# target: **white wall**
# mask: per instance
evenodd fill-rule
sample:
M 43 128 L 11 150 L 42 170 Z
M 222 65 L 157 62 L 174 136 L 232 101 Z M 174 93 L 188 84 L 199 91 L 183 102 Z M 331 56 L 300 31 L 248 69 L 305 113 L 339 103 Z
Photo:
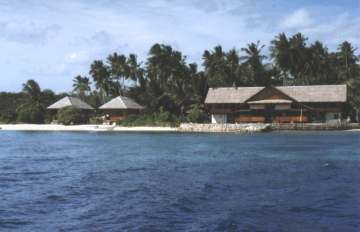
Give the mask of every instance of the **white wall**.
M 225 114 L 212 114 L 211 117 L 211 122 L 214 124 L 220 124 L 227 123 L 227 115 Z
M 328 123 L 335 123 L 340 121 L 341 117 L 341 113 L 339 112 L 329 112 L 325 114 L 325 121 Z M 335 119 L 335 115 L 337 115 L 337 119 Z

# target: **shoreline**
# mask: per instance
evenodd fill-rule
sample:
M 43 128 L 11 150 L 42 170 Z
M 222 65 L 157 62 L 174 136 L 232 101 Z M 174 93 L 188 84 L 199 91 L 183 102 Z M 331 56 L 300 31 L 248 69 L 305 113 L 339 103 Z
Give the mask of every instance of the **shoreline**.
M 70 126 L 51 124 L 2 124 L 0 127 L 0 131 L 65 131 L 74 132 L 78 131 L 99 132 L 132 132 L 130 131 L 137 132 L 171 132 L 178 131 L 178 128 L 172 127 L 152 127 L 148 126 L 134 127 L 112 126 L 108 125 L 68 125 Z
M 54 132 L 58 131 L 60 132 L 64 131 L 73 132 L 162 132 L 205 133 L 245 133 L 279 131 L 360 131 L 360 124 L 343 126 L 323 124 L 306 124 L 302 125 L 290 124 L 207 124 L 183 123 L 178 127 L 143 126 L 130 127 L 106 125 L 99 124 L 99 125 L 94 124 L 84 125 L 73 125 L 43 124 L 0 124 L 0 131 L 50 131 Z

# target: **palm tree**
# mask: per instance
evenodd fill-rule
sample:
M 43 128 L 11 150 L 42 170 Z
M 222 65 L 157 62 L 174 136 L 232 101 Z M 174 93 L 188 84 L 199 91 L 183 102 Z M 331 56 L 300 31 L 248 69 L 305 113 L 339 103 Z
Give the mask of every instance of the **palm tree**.
M 348 87 L 348 101 L 352 109 L 356 111 L 352 113 L 357 115 L 359 115 L 360 109 L 360 67 L 358 63 L 359 57 L 355 55 L 356 48 L 353 47 L 351 43 L 346 41 L 340 44 L 338 48 L 338 53 L 337 51 L 336 56 L 338 67 L 338 82 L 342 83 L 346 83 Z
M 241 78 L 241 73 L 240 58 L 238 52 L 235 48 L 234 48 L 230 50 L 224 55 L 226 56 L 227 70 L 227 75 L 228 80 L 227 82 L 233 86 L 237 86 L 246 84 L 246 81 L 242 79 Z
M 128 68 L 128 78 L 129 78 L 133 81 L 138 82 L 141 77 L 143 70 L 141 70 L 141 64 L 138 63 L 137 56 L 134 54 L 130 54 L 126 61 Z
M 91 65 L 89 73 L 92 77 L 95 84 L 96 89 L 98 89 L 103 103 L 106 96 L 109 96 L 110 90 L 110 77 L 109 68 L 100 60 L 95 60 Z
M 41 89 L 37 82 L 34 80 L 30 79 L 25 83 L 23 85 L 23 92 L 29 96 L 31 100 L 36 102 L 40 101 L 41 95 Z
M 308 79 L 310 80 L 310 84 L 332 84 L 334 73 L 334 68 L 330 65 L 328 49 L 319 41 L 315 41 L 314 43 L 310 45 L 309 49 L 309 53 L 308 62 L 309 63 L 311 68 Z
M 36 123 L 40 123 L 44 121 L 45 108 L 43 100 L 43 94 L 40 87 L 37 82 L 31 79 L 24 83 L 23 86 L 23 93 L 27 94 L 26 98 L 23 103 L 18 106 L 16 110 L 17 114 L 17 119 L 22 122 Z
M 86 94 L 91 91 L 90 84 L 91 86 L 91 83 L 88 77 L 83 77 L 79 75 L 73 79 L 73 91 L 77 92 L 81 99 L 84 99 Z
M 229 66 L 226 57 L 226 53 L 225 53 L 220 45 L 218 45 L 211 51 L 206 50 L 203 55 L 203 63 L 204 69 L 205 67 L 204 73 L 208 80 L 209 84 L 211 87 L 230 86 L 233 84 L 233 78 L 229 77 L 228 76 L 229 72 L 228 70 Z
M 114 84 L 111 86 L 115 87 L 112 90 L 114 95 L 124 94 L 125 84 L 125 80 L 128 79 L 129 75 L 129 68 L 127 64 L 127 59 L 125 55 L 120 55 L 115 52 L 115 53 L 112 54 L 108 56 L 107 61 L 110 66 L 110 70 L 111 80 Z
M 338 50 L 337 57 L 340 67 L 340 73 L 341 77 L 340 77 L 342 81 L 346 81 L 352 78 L 358 74 L 359 70 L 359 65 L 358 67 L 357 63 L 360 59 L 354 54 L 357 49 L 353 47 L 351 43 L 350 43 L 346 41 L 339 45 Z
M 306 42 L 307 38 L 303 35 L 300 33 L 298 33 L 293 36 L 289 39 L 291 49 L 290 50 L 290 54 L 291 70 L 293 76 L 294 76 L 296 84 L 310 84 L 310 82 L 308 78 L 310 69 L 309 59 L 310 60 L 309 50 L 307 46 L 306 47 Z
M 261 86 L 265 85 L 268 81 L 269 80 L 265 80 L 265 72 L 263 62 L 264 58 L 265 60 L 267 56 L 261 55 L 262 49 L 266 46 L 264 45 L 260 45 L 260 41 L 257 41 L 257 43 L 252 43 L 248 44 L 246 48 L 244 48 L 240 49 L 244 52 L 245 52 L 245 56 L 241 57 L 241 59 L 245 60 L 245 64 L 249 67 L 251 72 L 252 78 L 257 86 Z
M 271 58 L 273 58 L 277 67 L 282 71 L 283 77 L 283 84 L 285 85 L 287 81 L 291 78 L 299 84 L 310 84 L 309 75 L 311 65 L 309 61 L 311 55 L 308 47 L 306 47 L 306 42 L 307 38 L 300 33 L 298 33 L 289 38 L 288 38 L 283 32 L 272 41 L 270 49 L 271 53 Z
M 273 40 L 271 42 L 270 51 L 270 55 L 274 62 L 277 67 L 282 71 L 283 85 L 286 85 L 286 82 L 290 75 L 291 65 L 291 61 L 290 57 L 291 49 L 290 43 L 285 33 L 281 33 Z

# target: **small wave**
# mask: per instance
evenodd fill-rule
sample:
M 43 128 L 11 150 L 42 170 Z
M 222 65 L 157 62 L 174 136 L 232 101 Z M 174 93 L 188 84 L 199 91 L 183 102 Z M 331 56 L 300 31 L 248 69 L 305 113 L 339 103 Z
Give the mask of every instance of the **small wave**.
M 50 195 L 45 198 L 48 200 L 52 201 L 63 202 L 67 200 L 63 197 L 58 195 Z
M 0 177 L 0 183 L 3 182 L 13 182 L 22 181 L 20 179 L 8 177 Z
M 295 213 L 305 213 L 309 212 L 307 213 L 316 212 L 320 212 L 324 211 L 323 209 L 310 207 L 292 207 L 288 210 Z
M 193 212 L 193 209 L 191 208 L 195 203 L 187 197 L 182 197 L 180 198 L 179 198 L 177 202 L 172 204 L 172 206 L 173 206 L 178 209 L 185 212 L 190 213 L 188 212 Z
M 11 166 L 4 166 L 0 169 L 5 170 L 11 170 L 15 169 L 15 167 Z
M 23 172 L 19 174 L 26 175 L 43 175 L 51 173 L 52 172 L 46 171 L 37 171 L 39 172 L 33 171 L 35 172 Z
M 217 225 L 216 231 L 239 231 L 239 227 L 238 227 L 237 223 L 232 220 L 225 220 L 221 222 Z
M 16 228 L 17 226 L 21 226 L 33 224 L 31 223 L 33 222 L 20 220 L 18 219 L 0 219 L 0 228 L 7 228 L 5 229 Z
M 26 171 L 24 172 L 14 172 L 2 173 L 5 175 L 43 175 L 51 173 L 50 171 Z

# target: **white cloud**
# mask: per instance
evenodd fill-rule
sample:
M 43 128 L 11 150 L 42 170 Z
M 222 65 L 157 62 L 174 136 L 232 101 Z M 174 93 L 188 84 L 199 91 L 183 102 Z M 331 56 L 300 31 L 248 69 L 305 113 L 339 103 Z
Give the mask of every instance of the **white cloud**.
M 308 12 L 304 9 L 298 9 L 290 15 L 284 18 L 280 24 L 280 28 L 285 29 L 299 29 L 307 27 L 312 25 L 313 21 L 313 20 Z
M 64 60 L 68 63 L 81 63 L 88 62 L 90 58 L 88 52 L 86 51 L 76 51 L 78 52 L 73 52 L 66 54 Z
M 149 47 L 155 43 L 166 43 L 181 51 L 192 62 L 202 63 L 201 57 L 204 50 L 220 44 L 225 49 L 240 48 L 251 42 L 259 40 L 266 45 L 281 31 L 290 35 L 298 31 L 302 32 L 311 40 L 320 39 L 333 51 L 341 40 L 349 40 L 356 46 L 360 46 L 360 17 L 349 10 L 351 7 L 347 6 L 336 11 L 329 6 L 315 8 L 316 4 L 310 3 L 299 4 L 294 1 L 285 2 L 281 0 L 261 0 L 257 1 L 249 0 L 139 0 L 125 1 L 103 0 L 65 0 L 61 1 L 47 0 L 13 0 L 0 3 L 0 65 L 1 75 L 0 90 L 8 90 L 10 85 L 5 82 L 14 83 L 12 89 L 18 90 L 26 79 L 33 78 L 57 91 L 70 90 L 74 75 L 88 75 L 90 63 L 95 59 L 104 59 L 112 52 L 137 54 L 140 61 L 145 61 Z M 348 9 L 348 15 L 341 16 Z M 20 56 L 25 61 L 19 61 Z
M 332 44 L 339 44 L 346 40 L 358 46 L 360 45 L 360 17 L 352 17 L 347 14 L 341 14 L 333 17 L 331 21 L 321 23 L 317 23 L 310 27 L 304 29 L 302 32 L 307 35 L 310 35 L 318 40 L 325 41 Z

